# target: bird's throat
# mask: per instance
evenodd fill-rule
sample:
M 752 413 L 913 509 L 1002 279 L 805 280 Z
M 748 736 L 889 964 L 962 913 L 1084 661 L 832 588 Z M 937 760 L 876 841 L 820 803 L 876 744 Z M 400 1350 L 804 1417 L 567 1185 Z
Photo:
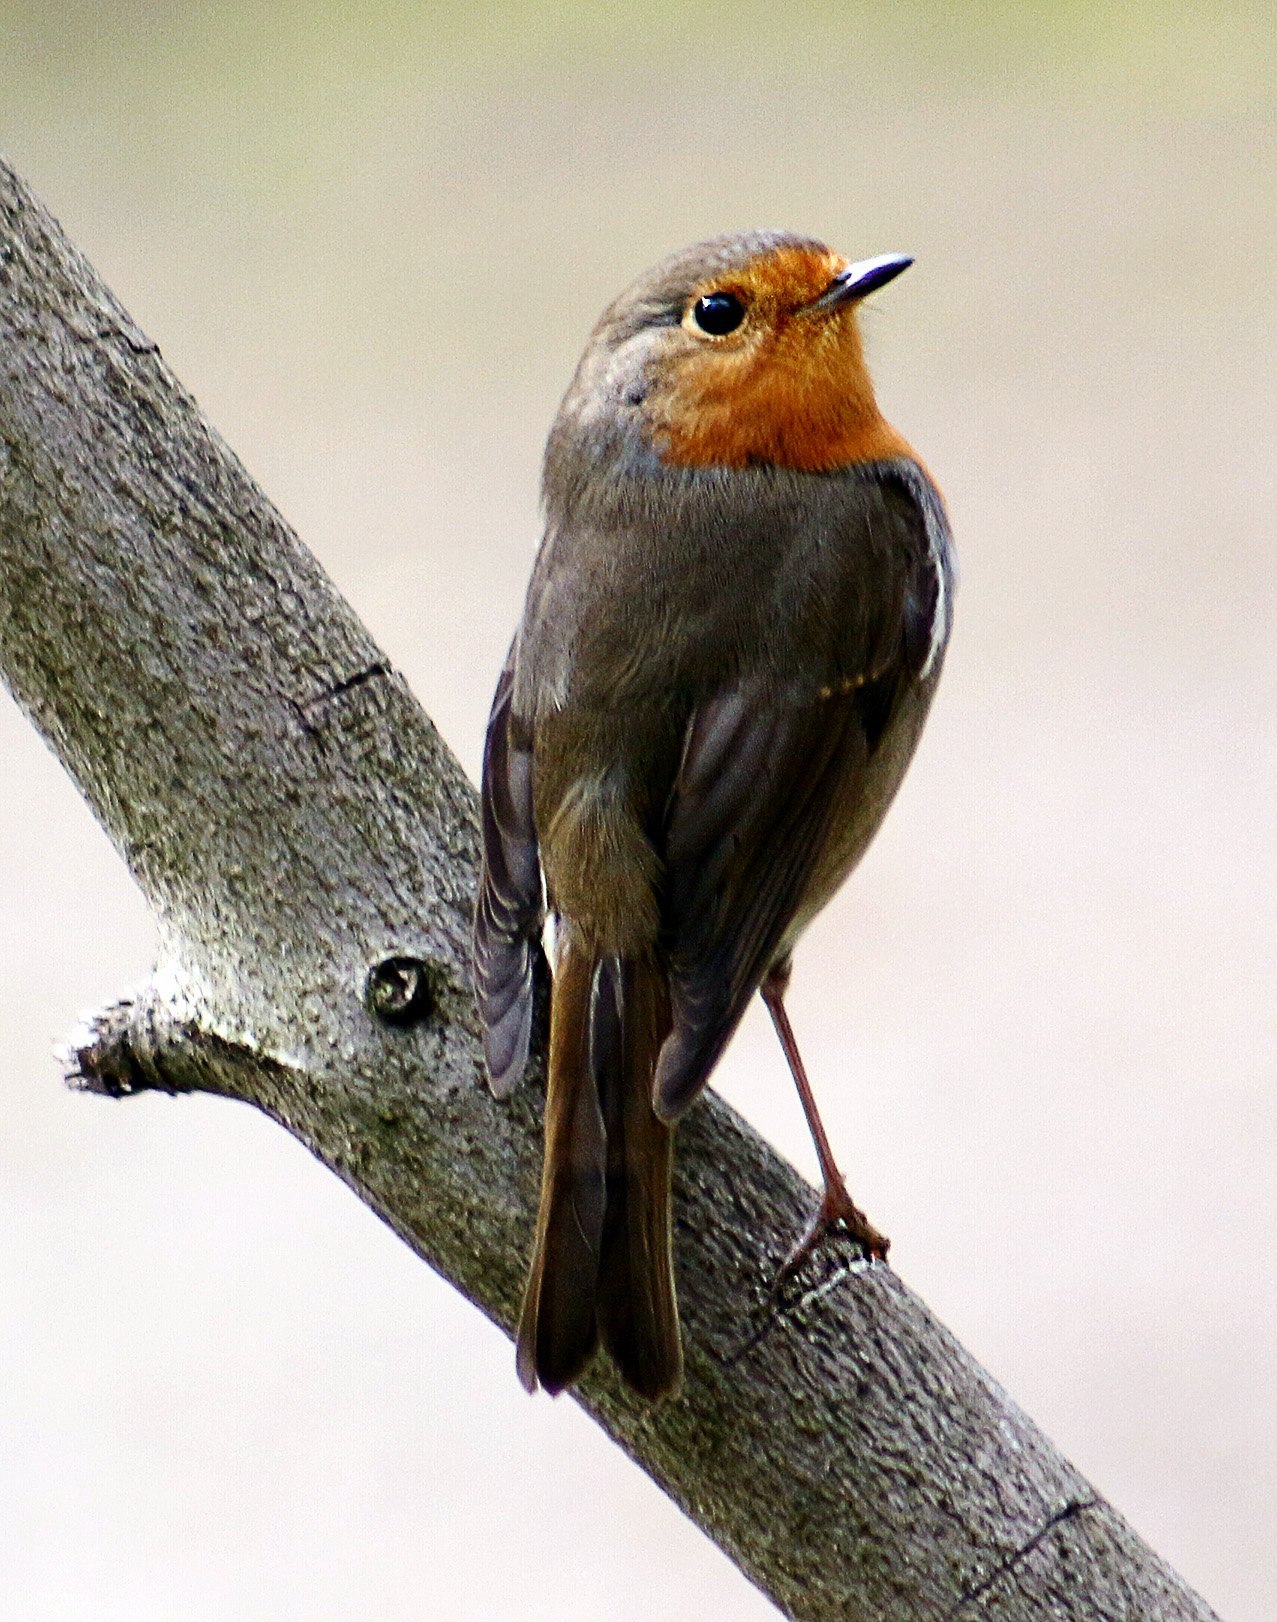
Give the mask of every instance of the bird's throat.
M 868 380 L 837 365 L 818 367 L 785 365 L 783 356 L 774 356 L 764 366 L 697 368 L 697 375 L 682 378 L 667 410 L 656 400 L 651 430 L 665 460 L 679 466 L 737 468 L 768 463 L 807 472 L 829 472 L 852 464 L 914 455 L 906 440 L 881 415 Z

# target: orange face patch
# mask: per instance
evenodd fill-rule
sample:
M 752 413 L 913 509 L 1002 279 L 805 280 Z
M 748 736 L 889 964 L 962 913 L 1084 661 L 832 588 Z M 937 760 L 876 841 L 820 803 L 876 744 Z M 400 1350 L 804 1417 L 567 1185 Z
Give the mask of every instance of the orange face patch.
M 854 304 L 826 312 L 809 309 L 847 262 L 832 253 L 789 247 L 755 260 L 738 271 L 712 279 L 693 291 L 693 299 L 714 292 L 733 292 L 747 308 L 741 328 L 721 338 L 693 339 L 670 356 L 646 404 L 653 431 L 668 460 L 683 466 L 742 466 L 764 462 L 817 473 L 859 462 L 912 454 L 905 440 L 881 417 L 864 360 Z

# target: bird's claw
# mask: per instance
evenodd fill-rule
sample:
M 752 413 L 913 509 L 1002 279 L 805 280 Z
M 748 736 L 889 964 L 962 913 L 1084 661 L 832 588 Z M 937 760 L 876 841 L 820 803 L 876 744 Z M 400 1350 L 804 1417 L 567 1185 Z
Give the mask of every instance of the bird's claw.
M 821 1246 L 827 1234 L 839 1228 L 866 1252 L 870 1259 L 885 1261 L 890 1245 L 890 1239 L 878 1231 L 852 1200 L 843 1183 L 825 1186 L 819 1207 L 804 1232 L 781 1265 L 772 1288 L 773 1296 Z

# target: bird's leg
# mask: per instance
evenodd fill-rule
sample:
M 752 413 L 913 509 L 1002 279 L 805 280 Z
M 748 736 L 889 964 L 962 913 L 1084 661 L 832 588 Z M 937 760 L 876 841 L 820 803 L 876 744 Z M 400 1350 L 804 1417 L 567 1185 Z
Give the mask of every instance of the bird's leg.
M 760 994 L 770 1014 L 793 1077 L 817 1154 L 823 1181 L 823 1195 L 817 1213 L 781 1267 L 777 1285 L 794 1272 L 819 1245 L 827 1232 L 839 1222 L 873 1259 L 885 1259 L 890 1243 L 871 1223 L 850 1197 L 843 1176 L 836 1165 L 783 1001 L 791 975 L 788 960 L 772 970 L 760 985 Z

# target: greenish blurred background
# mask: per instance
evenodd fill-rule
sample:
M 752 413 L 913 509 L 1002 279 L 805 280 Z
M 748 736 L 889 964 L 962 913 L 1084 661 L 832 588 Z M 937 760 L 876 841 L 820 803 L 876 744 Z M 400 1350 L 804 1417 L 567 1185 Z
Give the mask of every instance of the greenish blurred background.
M 1271 1617 L 1277 1585 L 1277 1177 L 1277 731 L 1276 30 L 1271 6 L 685 4 L 19 5 L 0 0 L 0 147 L 50 205 L 360 611 L 473 774 L 489 697 L 536 543 L 540 444 L 594 315 L 639 270 L 682 243 L 737 225 L 790 225 L 852 256 L 907 249 L 919 262 L 866 313 L 879 397 L 947 490 L 964 568 L 951 661 L 919 759 L 877 845 L 801 950 L 791 1004 L 834 1140 L 859 1198 L 893 1236 L 898 1269 L 1145 1536 L 1233 1622 Z M 107 1105 L 63 1092 L 50 1049 L 78 1015 L 147 974 L 151 924 L 120 863 L 35 735 L 7 702 L 0 716 L 0 1009 L 5 1127 L 0 1139 L 0 1592 L 12 1618 L 117 1620 L 764 1617 L 771 1608 L 568 1403 L 524 1398 L 508 1345 L 281 1131 L 249 1112 L 204 1099 Z M 718 1075 L 721 1089 L 804 1168 L 815 1169 L 792 1092 L 763 1020 L 751 1016 Z

